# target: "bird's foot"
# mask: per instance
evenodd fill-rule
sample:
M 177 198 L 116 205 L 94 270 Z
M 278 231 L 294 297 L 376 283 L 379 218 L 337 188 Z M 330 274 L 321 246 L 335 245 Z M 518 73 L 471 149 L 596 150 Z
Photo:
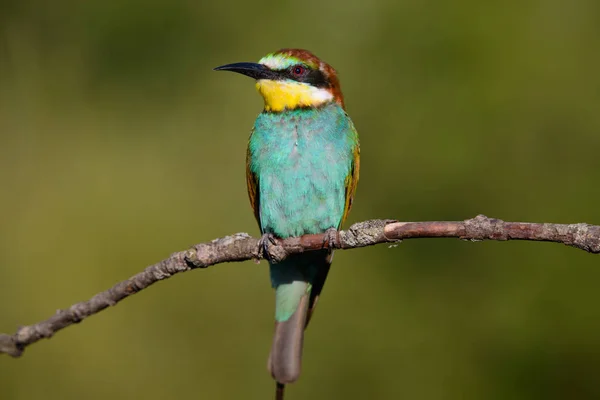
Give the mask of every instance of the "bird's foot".
M 323 247 L 327 247 L 329 249 L 334 249 L 339 248 L 341 243 L 340 242 L 339 233 L 337 229 L 333 228 L 330 228 L 325 231 L 323 241 Z
M 260 237 L 258 244 L 259 249 L 258 250 L 259 253 L 263 258 L 272 263 L 276 263 L 286 256 L 281 256 L 279 249 L 283 249 L 278 242 L 275 236 L 271 233 L 265 233 Z

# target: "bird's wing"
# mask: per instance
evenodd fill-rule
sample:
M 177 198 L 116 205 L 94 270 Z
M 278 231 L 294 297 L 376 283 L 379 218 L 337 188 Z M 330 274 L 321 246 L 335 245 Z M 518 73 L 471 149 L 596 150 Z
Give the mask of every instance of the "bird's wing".
M 340 226 L 344 223 L 349 213 L 352 206 L 354 196 L 359 178 L 360 162 L 360 147 L 357 139 L 357 141 L 353 151 L 353 158 L 348 176 L 346 177 L 345 184 L 346 191 L 345 196 L 345 206 L 343 215 Z
M 255 217 L 257 221 L 262 232 L 260 217 L 259 190 L 258 192 L 259 182 L 258 176 L 251 171 L 250 164 L 250 148 L 249 146 L 247 151 L 246 168 L 246 175 L 247 189 L 250 202 L 252 209 L 253 207 Z

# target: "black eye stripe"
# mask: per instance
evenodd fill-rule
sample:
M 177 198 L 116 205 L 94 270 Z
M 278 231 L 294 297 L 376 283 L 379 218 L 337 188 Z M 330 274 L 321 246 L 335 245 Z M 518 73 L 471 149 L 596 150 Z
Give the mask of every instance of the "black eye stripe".
M 319 70 L 309 70 L 309 72 L 305 75 L 304 80 L 304 82 L 306 82 L 316 87 L 329 87 L 330 85 L 325 75 Z
M 291 79 L 300 82 L 307 83 L 313 86 L 321 88 L 325 88 L 330 87 L 330 84 L 323 72 L 318 69 L 312 69 L 305 66 L 301 66 L 305 69 L 305 73 L 299 76 L 294 74 L 294 70 L 297 66 L 293 66 L 285 70 L 274 71 L 277 75 L 278 78 L 282 80 L 287 79 Z

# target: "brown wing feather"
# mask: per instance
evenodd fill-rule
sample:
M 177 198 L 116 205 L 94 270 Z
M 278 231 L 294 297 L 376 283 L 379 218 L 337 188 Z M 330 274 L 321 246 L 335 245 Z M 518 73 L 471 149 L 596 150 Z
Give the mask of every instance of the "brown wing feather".
M 260 226 L 259 201 L 259 194 L 258 189 L 259 181 L 257 176 L 251 171 L 250 164 L 250 150 L 249 146 L 247 151 L 246 166 L 246 175 L 247 189 L 250 202 L 251 206 L 253 209 L 255 217 L 262 232 L 262 227 Z
M 342 225 L 346 219 L 349 213 L 352 206 L 354 196 L 358 182 L 359 178 L 360 162 L 360 148 L 358 142 L 354 149 L 354 156 L 353 161 L 350 172 L 346 179 L 345 183 L 346 191 L 346 200 L 344 212 L 340 226 Z

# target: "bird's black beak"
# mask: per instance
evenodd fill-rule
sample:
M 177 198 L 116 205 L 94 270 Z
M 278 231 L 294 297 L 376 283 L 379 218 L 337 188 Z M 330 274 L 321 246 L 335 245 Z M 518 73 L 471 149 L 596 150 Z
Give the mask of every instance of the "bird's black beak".
M 274 71 L 271 70 L 267 67 L 261 64 L 255 63 L 242 62 L 238 63 L 229 64 L 221 66 L 214 68 L 214 70 L 219 71 L 230 71 L 239 73 L 250 77 L 258 80 L 261 79 L 276 79 L 277 75 Z

